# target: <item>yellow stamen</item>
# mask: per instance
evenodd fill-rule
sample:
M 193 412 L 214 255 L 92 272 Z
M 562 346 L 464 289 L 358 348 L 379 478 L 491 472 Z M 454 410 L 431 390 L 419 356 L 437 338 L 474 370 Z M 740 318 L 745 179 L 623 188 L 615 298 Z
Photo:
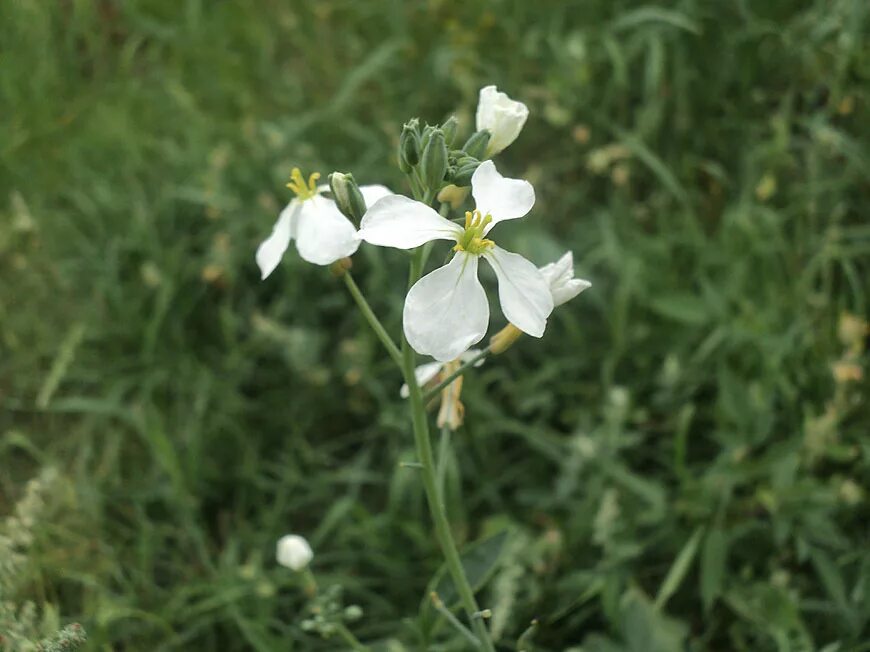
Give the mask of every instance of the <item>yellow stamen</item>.
M 480 254 L 487 249 L 494 246 L 494 242 L 483 237 L 484 232 L 486 228 L 492 221 L 492 216 L 488 214 L 484 217 L 478 209 L 473 211 L 466 211 L 465 216 L 465 230 L 454 248 L 454 251 L 464 251 L 474 254 Z
M 307 184 L 299 168 L 295 166 L 291 172 L 291 180 L 287 183 L 287 187 L 291 189 L 297 196 L 301 200 L 305 200 L 310 198 L 317 194 L 317 181 L 320 177 L 320 173 L 312 173 L 309 177 Z

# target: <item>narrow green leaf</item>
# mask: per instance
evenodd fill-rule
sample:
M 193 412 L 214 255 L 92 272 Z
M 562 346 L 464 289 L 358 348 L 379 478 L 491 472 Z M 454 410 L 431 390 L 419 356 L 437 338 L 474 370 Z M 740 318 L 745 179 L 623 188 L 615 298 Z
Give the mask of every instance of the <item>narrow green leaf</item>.
M 648 23 L 663 23 L 700 36 L 702 30 L 698 23 L 682 13 L 654 6 L 645 6 L 629 12 L 622 15 L 614 21 L 613 28 L 618 31 L 633 28 Z
M 706 535 L 701 553 L 700 566 L 700 588 L 702 600 L 705 611 L 709 610 L 716 598 L 720 594 L 726 566 L 729 540 L 722 528 L 717 527 L 710 530 Z
M 665 605 L 670 597 L 674 594 L 685 577 L 697 552 L 698 546 L 704 531 L 704 527 L 698 527 L 686 543 L 678 555 L 670 569 L 661 586 L 655 600 L 655 608 L 662 609 Z

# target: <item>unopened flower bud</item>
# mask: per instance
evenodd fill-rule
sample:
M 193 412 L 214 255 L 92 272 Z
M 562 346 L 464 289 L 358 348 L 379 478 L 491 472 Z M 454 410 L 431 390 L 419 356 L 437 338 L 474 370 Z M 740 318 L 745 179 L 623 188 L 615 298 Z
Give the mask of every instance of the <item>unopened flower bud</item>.
M 448 164 L 448 154 L 443 131 L 434 128 L 424 148 L 421 161 L 422 180 L 427 188 L 436 191 L 440 189 L 443 183 Z
M 313 552 L 309 544 L 305 538 L 298 535 L 290 534 L 280 538 L 277 544 L 276 558 L 279 564 L 297 572 L 306 568 L 309 564 L 313 557 Z
M 521 102 L 513 100 L 494 86 L 488 86 L 481 89 L 476 116 L 476 129 L 481 130 L 489 130 L 491 138 L 486 149 L 485 158 L 489 158 L 499 153 L 516 139 L 523 127 L 528 117 L 528 108 Z
M 471 182 L 471 177 L 477 169 L 481 162 L 471 157 L 465 157 L 458 162 L 456 170 L 451 179 L 453 184 L 460 187 L 469 186 Z
M 437 196 L 438 200 L 443 203 L 449 203 L 452 209 L 456 210 L 456 209 L 460 208 L 468 196 L 470 189 L 469 187 L 459 187 L 453 184 L 450 184 L 441 189 Z
M 473 134 L 464 144 L 463 149 L 467 155 L 479 160 L 483 159 L 491 136 L 490 132 L 486 129 L 481 129 Z
M 342 213 L 357 225 L 366 211 L 366 203 L 351 173 L 346 173 L 334 172 L 329 177 L 329 184 L 337 206 Z
M 440 127 L 444 135 L 445 141 L 448 147 L 452 147 L 455 139 L 458 128 L 458 121 L 455 116 L 450 116 Z
M 420 148 L 419 125 L 417 118 L 414 118 L 404 125 L 399 142 L 399 149 L 398 153 L 399 167 L 403 172 L 407 173 L 419 163 L 420 155 Z

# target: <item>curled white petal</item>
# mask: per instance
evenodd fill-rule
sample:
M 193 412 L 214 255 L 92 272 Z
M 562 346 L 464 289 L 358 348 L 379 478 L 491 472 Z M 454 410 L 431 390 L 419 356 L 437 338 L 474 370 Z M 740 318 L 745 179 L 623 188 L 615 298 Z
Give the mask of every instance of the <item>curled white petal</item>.
M 256 252 L 255 258 L 261 272 L 261 279 L 268 277 L 278 265 L 295 234 L 296 215 L 301 203 L 294 199 L 283 209 L 278 218 L 269 237 L 260 244 Z
M 503 177 L 497 170 L 493 161 L 485 161 L 478 166 L 471 178 L 472 193 L 478 210 L 484 215 L 488 214 L 492 216 L 492 221 L 485 230 L 486 234 L 496 224 L 502 221 L 523 217 L 530 211 L 535 202 L 535 195 L 533 187 L 528 181 Z
M 422 387 L 437 377 L 444 365 L 443 362 L 435 361 L 418 366 L 415 370 L 415 378 L 418 385 Z M 403 384 L 399 391 L 402 398 L 408 398 L 410 392 L 407 384 Z
M 462 229 L 456 224 L 443 217 L 431 208 L 422 203 L 400 195 L 390 195 L 380 199 L 370 206 L 361 221 L 357 238 L 371 244 L 406 249 L 412 249 L 430 241 L 439 239 L 456 240 L 462 233 Z
M 276 549 L 276 557 L 279 564 L 295 571 L 299 571 L 307 567 L 313 557 L 313 552 L 308 542 L 304 537 L 293 534 L 282 536 L 278 541 Z
M 338 209 L 335 202 L 319 195 L 316 195 L 302 202 L 296 218 L 295 229 L 296 246 L 301 257 L 308 262 L 319 265 L 328 265 L 342 258 L 352 255 L 360 245 L 355 236 L 356 230 L 354 226 Z
M 421 278 L 410 290 L 406 298 L 403 314 L 404 331 L 409 343 L 419 353 L 429 355 L 439 361 L 446 362 L 456 359 L 471 346 L 483 338 L 487 330 L 489 318 L 489 307 L 485 293 L 477 277 L 478 257 L 459 251 L 449 263 Z
M 495 271 L 498 278 L 500 304 L 507 320 L 524 332 L 535 337 L 541 337 L 545 330 L 547 318 L 554 308 L 553 300 L 546 280 L 539 270 L 529 261 L 520 255 L 506 251 L 494 245 L 484 255 Z
M 476 124 L 477 130 L 486 129 L 490 131 L 491 136 L 487 147 L 486 154 L 489 158 L 500 152 L 512 143 L 520 133 L 528 117 L 528 108 L 524 103 L 513 100 L 506 94 L 498 91 L 496 86 L 491 85 L 480 89 L 479 100 L 476 116 Z
M 573 253 L 569 251 L 558 260 L 542 267 L 539 270 L 548 283 L 555 307 L 559 306 L 574 298 L 583 291 L 591 287 L 591 283 L 582 279 L 574 279 Z

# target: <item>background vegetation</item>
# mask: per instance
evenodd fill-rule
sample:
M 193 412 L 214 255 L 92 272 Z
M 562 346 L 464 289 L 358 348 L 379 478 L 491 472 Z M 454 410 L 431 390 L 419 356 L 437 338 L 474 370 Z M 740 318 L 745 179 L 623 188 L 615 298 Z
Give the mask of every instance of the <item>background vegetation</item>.
M 540 622 L 527 650 L 605 652 L 870 650 L 869 442 L 865 343 L 870 252 L 870 43 L 865 0 L 671 2 L 643 5 L 622 0 L 449 2 L 81 0 L 0 2 L 0 511 L 11 515 L 29 479 L 39 476 L 38 519 L 7 519 L 6 530 L 27 530 L 14 578 L 3 583 L 2 600 L 36 602 L 35 630 L 81 621 L 93 650 L 336 650 L 341 644 L 301 630 L 306 604 L 296 576 L 274 564 L 274 541 L 290 530 L 310 537 L 321 583 L 343 585 L 345 602 L 365 609 L 353 632 L 382 650 L 417 650 L 429 635 L 434 649 L 463 650 L 461 639 L 417 616 L 439 558 L 414 470 L 397 464 L 413 456 L 396 373 L 337 282 L 292 254 L 268 281 L 260 283 L 252 253 L 289 197 L 284 185 L 292 165 L 325 173 L 338 168 L 403 191 L 393 152 L 402 122 L 415 114 L 435 123 L 454 111 L 470 130 L 478 87 L 491 82 L 529 104 L 532 116 L 519 140 L 499 159 L 504 173 L 531 179 L 539 197 L 533 218 L 500 234 L 505 244 L 543 265 L 569 247 L 592 289 L 557 312 L 543 341 L 526 340 L 466 381 L 467 424 L 454 443 L 462 483 L 452 479 L 450 509 L 457 535 L 467 544 L 507 528 L 507 542 L 481 595 L 503 650 L 510 650 L 534 617 Z M 399 328 L 405 259 L 400 253 L 361 248 L 354 271 L 391 328 Z

